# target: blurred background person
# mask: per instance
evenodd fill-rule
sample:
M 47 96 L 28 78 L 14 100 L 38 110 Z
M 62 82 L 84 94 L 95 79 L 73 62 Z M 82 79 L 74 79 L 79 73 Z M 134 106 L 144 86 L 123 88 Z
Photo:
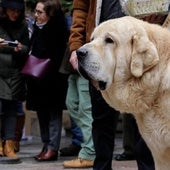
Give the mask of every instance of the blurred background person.
M 0 100 L 1 108 L 0 112 L 2 113 L 1 118 L 1 123 L 0 146 L 0 156 L 6 156 L 12 158 L 18 158 L 18 156 L 15 152 L 15 148 L 14 145 L 17 120 L 18 106 L 18 101 L 25 101 L 26 89 L 24 78 L 20 73 L 20 69 L 21 69 L 25 61 L 29 51 L 29 37 L 28 28 L 27 24 L 25 20 L 25 7 L 24 0 L 2 0 L 0 6 L 1 10 L 0 15 L 0 38 L 7 40 L 14 41 L 18 42 L 16 46 L 10 46 L 3 41 L 0 44 Z
M 83 140 L 83 135 L 80 128 L 79 128 L 75 122 L 71 117 L 71 116 L 68 111 L 69 117 L 69 118 L 71 125 L 70 130 L 69 128 L 71 135 L 71 144 L 60 149 L 60 156 L 78 156 L 78 154 L 81 148 L 81 144 Z M 66 49 L 62 63 L 60 67 L 60 72 L 69 76 L 71 74 L 75 72 L 72 67 L 70 63 L 69 62 L 69 47 L 67 43 L 67 49 Z M 62 5 L 63 11 L 64 11 L 67 25 L 67 29 L 70 35 L 70 29 L 72 22 L 72 9 L 70 7 L 72 3 L 73 2 L 67 1 L 63 1 Z
M 59 72 L 59 67 L 63 58 L 67 43 L 68 35 L 65 19 L 64 13 L 61 9 L 61 5 L 59 0 L 38 0 L 36 4 L 35 11 L 35 22 L 33 26 L 33 33 L 31 39 L 31 54 L 38 58 L 47 58 L 47 57 L 51 59 L 51 64 L 48 73 L 44 77 L 40 79 L 36 79 L 32 77 L 27 77 L 27 93 L 26 108 L 37 112 L 40 127 L 40 131 L 43 147 L 40 153 L 35 156 L 35 160 L 40 161 L 46 161 L 57 160 L 61 137 L 62 121 L 62 112 L 64 107 L 65 101 L 65 96 L 67 85 L 67 77 Z
M 123 16 L 120 6 L 119 1 L 115 1 L 111 0 L 106 1 L 96 0 L 98 1 L 90 0 L 73 0 L 73 17 L 71 29 L 71 33 L 69 39 L 69 44 L 71 56 L 70 61 L 74 69 L 77 69 L 77 59 L 76 50 L 90 40 L 90 36 L 96 24 L 98 25 L 101 22 L 110 18 L 114 18 Z M 90 85 L 90 95 L 92 107 L 92 115 L 93 119 L 92 124 L 92 135 L 94 144 L 95 152 L 95 158 L 93 166 L 93 169 L 98 170 L 110 170 L 112 162 L 114 146 L 117 124 L 119 116 L 119 112 L 110 107 L 105 101 L 102 96 L 100 92 Z

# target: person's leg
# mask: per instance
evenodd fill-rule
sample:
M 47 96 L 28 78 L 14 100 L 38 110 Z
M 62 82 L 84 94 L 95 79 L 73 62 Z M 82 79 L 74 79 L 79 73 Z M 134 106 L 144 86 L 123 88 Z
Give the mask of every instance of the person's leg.
M 49 117 L 46 112 L 45 110 L 41 111 L 37 111 L 37 115 L 39 123 L 40 131 L 41 140 L 43 144 L 43 146 L 41 152 L 35 156 L 34 155 L 35 160 L 37 160 L 41 159 L 41 156 L 45 154 L 47 150 L 49 139 Z
M 50 119 L 48 114 L 47 114 L 45 110 L 41 111 L 37 111 L 37 115 L 39 123 L 40 131 L 40 133 L 41 139 L 43 143 L 45 148 L 49 147 L 48 146 L 49 140 L 49 119 Z
M 5 131 L 3 133 L 4 137 L 3 135 L 4 140 L 14 140 L 15 138 L 16 123 L 17 121 L 17 102 L 15 101 L 9 101 L 3 100 L 3 114 L 4 112 L 3 117 L 3 123 L 2 121 L 3 126 L 3 130 Z
M 2 123 L 3 139 L 5 143 L 4 146 L 4 155 L 8 157 L 16 158 L 19 156 L 15 153 L 14 148 L 15 132 L 16 128 L 17 116 L 17 103 L 18 102 L 14 101 L 3 100 L 2 103 L 2 110 L 4 114 L 3 113 L 2 119 Z
M 135 149 L 136 153 L 136 158 L 138 169 L 139 170 L 155 170 L 154 161 L 151 153 L 145 142 L 142 137 L 138 140 L 140 141 L 138 142 Z
M 15 152 L 18 152 L 20 149 L 20 142 L 23 134 L 23 130 L 25 122 L 25 114 L 23 110 L 22 102 L 20 101 L 18 101 L 17 104 L 18 108 L 17 119 L 16 127 L 15 136 L 15 143 L 14 141 L 15 148 Z
M 115 156 L 115 160 L 119 161 L 130 160 L 134 160 L 135 158 L 135 153 L 136 137 L 136 132 L 138 128 L 137 127 L 136 121 L 134 117 L 132 116 L 134 115 L 124 113 L 123 116 L 123 120 L 122 118 L 123 124 L 123 149 L 124 149 L 123 153 L 119 154 Z
M 56 160 L 58 156 L 58 151 L 60 143 L 61 136 L 62 118 L 62 110 L 58 111 L 41 110 L 37 111 L 37 114 L 39 122 L 41 137 L 42 141 L 44 145 L 41 152 L 34 158 L 38 161 L 45 161 Z
M 78 83 L 79 97 L 80 101 L 79 106 L 79 121 L 77 121 L 77 125 L 80 127 L 83 134 L 83 141 L 81 145 L 82 148 L 79 153 L 79 157 L 82 158 L 90 160 L 94 160 L 95 156 L 94 146 L 92 136 L 92 120 L 93 122 L 92 115 L 91 100 L 89 90 L 89 82 L 85 79 L 80 76 L 79 75 Z
M 56 152 L 57 154 L 59 149 L 61 137 L 62 123 L 62 110 L 57 110 L 59 111 L 50 111 L 49 113 L 50 117 L 49 128 L 49 139 L 48 148 Z
M 81 144 L 83 141 L 83 135 L 80 128 L 79 128 L 72 118 L 71 119 L 71 124 L 72 128 L 71 126 L 71 131 L 73 135 L 72 139 L 72 143 L 73 143 L 81 148 Z
M 93 144 L 92 135 L 92 120 L 91 105 L 91 101 L 89 91 L 89 82 L 85 79 L 78 75 L 71 75 L 69 78 L 69 84 L 68 91 L 69 95 L 67 95 L 66 102 L 68 110 L 71 116 L 77 125 L 81 130 L 83 135 L 83 141 L 81 145 L 81 149 L 78 155 L 79 159 L 70 161 L 65 161 L 63 165 L 66 167 L 71 167 L 76 166 L 80 167 L 80 168 L 84 166 L 86 167 L 91 166 L 93 165 L 93 161 L 95 157 L 95 153 Z
M 93 168 L 95 170 L 111 170 L 114 146 L 116 129 L 119 115 L 119 112 L 110 107 L 104 100 L 100 92 L 95 89 L 95 88 L 91 86 L 90 89 L 92 101 L 92 105 L 93 123 L 93 127 L 92 125 L 93 131 L 93 138 L 96 155 Z
M 58 158 L 58 152 L 60 144 L 61 137 L 62 123 L 62 110 L 57 110 L 59 111 L 54 110 L 48 111 L 45 113 L 48 114 L 49 118 L 49 122 L 48 126 L 49 132 L 49 137 L 47 147 L 47 152 L 40 156 L 38 160 L 41 161 L 46 161 L 57 160 Z
M 134 156 L 135 148 L 136 141 L 135 136 L 135 131 L 136 131 L 135 129 L 137 128 L 136 121 L 133 116 L 134 115 L 128 114 L 124 114 L 123 117 L 123 145 L 124 151 L 126 154 Z
M 81 148 L 81 144 L 83 140 L 83 136 L 80 128 L 79 128 L 71 117 L 70 115 L 71 127 L 71 131 L 72 135 L 71 144 L 68 146 L 60 149 L 60 156 L 77 156 Z

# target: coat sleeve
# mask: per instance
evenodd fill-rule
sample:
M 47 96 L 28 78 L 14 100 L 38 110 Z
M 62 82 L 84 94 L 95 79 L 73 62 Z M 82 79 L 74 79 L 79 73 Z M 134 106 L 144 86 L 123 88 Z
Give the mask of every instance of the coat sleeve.
M 88 13 L 90 1 L 88 0 L 74 0 L 73 3 L 73 17 L 72 24 L 70 32 L 69 43 L 70 51 L 73 51 L 77 49 L 84 44 L 85 44 L 86 40 L 86 20 Z

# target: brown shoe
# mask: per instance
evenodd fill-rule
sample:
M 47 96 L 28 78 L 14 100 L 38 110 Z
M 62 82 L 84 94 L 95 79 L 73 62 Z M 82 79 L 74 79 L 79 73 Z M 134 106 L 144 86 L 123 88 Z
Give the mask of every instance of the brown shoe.
M 38 155 L 34 156 L 35 161 L 36 160 L 38 160 L 47 152 L 47 148 L 45 147 L 43 147 L 41 151 Z
M 79 158 L 77 159 L 68 161 L 64 161 L 63 166 L 66 168 L 86 168 L 93 167 L 94 161 L 90 160 L 82 159 L 83 158 Z
M 58 155 L 57 152 L 50 149 L 48 149 L 45 154 L 42 154 L 42 155 L 38 157 L 39 158 L 35 160 L 39 161 L 50 161 L 57 160 L 58 159 Z
M 19 156 L 15 153 L 14 148 L 14 141 L 12 140 L 7 140 L 5 141 L 4 150 L 4 155 L 11 158 L 18 158 Z
M 19 152 L 20 148 L 20 142 L 18 141 L 14 141 L 14 150 L 15 152 Z

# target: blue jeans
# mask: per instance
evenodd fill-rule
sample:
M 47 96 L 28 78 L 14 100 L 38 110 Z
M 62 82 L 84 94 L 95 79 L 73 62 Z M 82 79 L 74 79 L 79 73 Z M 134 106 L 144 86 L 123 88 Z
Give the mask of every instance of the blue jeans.
M 81 131 L 83 135 L 83 141 L 81 144 L 81 149 L 78 155 L 78 157 L 85 159 L 92 160 L 94 160 L 95 156 L 94 145 L 93 146 L 92 133 L 92 120 L 93 122 L 92 115 L 91 104 L 91 100 L 89 92 L 89 81 L 83 78 L 79 75 L 75 74 L 71 74 L 68 79 L 68 89 L 66 99 L 66 105 L 70 115 L 73 120 L 81 130 Z
M 22 102 L 20 101 L 17 102 L 18 111 L 17 115 L 20 116 L 25 115 L 24 111 L 23 110 Z
M 5 140 L 14 140 L 15 138 L 15 134 L 17 119 L 17 111 L 18 113 L 17 105 L 17 101 L 13 101 L 9 100 L 0 99 L 1 111 L 2 114 L 0 118 L 1 121 L 0 124 L 1 127 L 0 128 L 1 129 L 0 138 L 4 139 Z
M 71 117 L 70 116 L 71 122 L 71 131 L 73 136 L 72 137 L 72 143 L 77 144 L 75 145 L 81 146 L 81 144 L 83 141 L 83 135 L 80 128 L 79 128 Z

